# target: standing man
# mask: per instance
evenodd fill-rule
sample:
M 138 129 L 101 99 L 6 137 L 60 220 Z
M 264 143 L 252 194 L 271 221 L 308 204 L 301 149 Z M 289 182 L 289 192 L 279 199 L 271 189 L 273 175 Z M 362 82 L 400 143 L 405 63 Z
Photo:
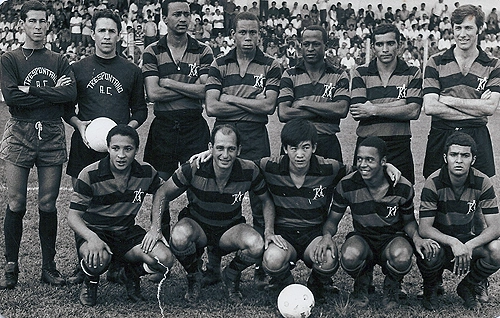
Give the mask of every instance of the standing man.
M 0 282 L 0 289 L 12 289 L 17 285 L 19 272 L 18 259 L 23 227 L 23 218 L 26 212 L 28 177 L 33 164 L 37 166 L 39 185 L 38 199 L 39 217 L 39 231 L 42 253 L 42 282 L 59 286 L 66 283 L 57 270 L 54 260 L 56 252 L 57 217 L 56 202 L 59 192 L 63 164 L 67 159 L 65 132 L 64 125 L 61 120 L 67 111 L 63 105 L 74 101 L 76 97 L 76 88 L 74 78 L 68 62 L 63 56 L 47 50 L 44 45 L 47 28 L 47 15 L 46 6 L 38 1 L 26 1 L 20 11 L 20 23 L 26 34 L 26 40 L 22 47 L 1 56 L 1 89 L 11 116 L 7 123 L 0 147 L 0 157 L 5 163 L 6 183 L 8 187 L 8 204 L 4 220 L 5 254 L 6 258 L 5 277 Z
M 260 30 L 259 29 L 259 19 L 254 15 L 248 12 L 241 12 L 235 18 L 232 33 L 235 40 L 235 48 L 226 55 L 215 60 L 210 68 L 206 91 L 206 106 L 208 116 L 216 117 L 215 125 L 230 124 L 237 128 L 242 137 L 240 159 L 257 160 L 270 155 L 270 145 L 266 125 L 268 121 L 268 116 L 274 112 L 279 89 L 279 83 L 281 76 L 281 69 L 279 63 L 273 58 L 263 53 L 258 47 Z M 260 201 L 250 192 L 250 198 L 254 223 L 259 225 L 263 228 L 264 223 Z M 213 261 L 208 264 L 214 264 L 214 273 L 218 273 L 218 267 Z
M 72 136 L 69 160 L 66 173 L 71 176 L 74 187 L 79 174 L 86 166 L 107 156 L 107 152 L 98 152 L 89 148 L 85 135 L 85 130 L 92 120 L 99 117 L 107 117 L 113 120 L 118 124 L 127 124 L 133 128 L 139 127 L 147 118 L 147 106 L 145 101 L 142 74 L 140 68 L 124 58 L 117 55 L 116 48 L 121 28 L 121 22 L 119 16 L 111 10 L 107 9 L 94 12 L 92 19 L 92 31 L 91 36 L 95 43 L 95 54 L 79 61 L 72 65 L 77 85 L 77 95 L 78 115 L 73 111 L 70 121 L 75 130 Z M 71 283 L 81 283 L 84 277 L 79 266 L 75 272 L 67 281 Z M 115 268 L 113 263 L 108 274 L 115 272 Z
M 147 232 L 135 223 L 135 218 L 141 207 L 146 194 L 155 194 L 163 181 L 149 164 L 141 164 L 135 160 L 139 145 L 139 136 L 134 128 L 120 123 L 109 131 L 107 136 L 108 156 L 97 162 L 91 164 L 83 169 L 77 180 L 68 215 L 68 223 L 75 233 L 78 251 L 81 259 L 80 265 L 86 277 L 80 294 L 80 302 L 86 306 L 94 306 L 97 302 L 97 291 L 100 275 L 106 271 L 112 258 L 124 263 L 127 294 L 130 300 L 135 302 L 143 299 L 140 288 L 140 276 L 150 273 L 166 273 L 173 264 L 175 258 L 164 243 L 160 225 L 162 212 L 158 209 L 152 211 L 153 215 L 150 230 Z
M 437 291 L 444 269 L 448 269 L 458 276 L 465 275 L 455 290 L 464 301 L 464 306 L 470 309 L 476 308 L 483 301 L 481 285 L 500 268 L 500 217 L 494 188 L 491 180 L 483 173 L 472 167 L 478 157 L 478 150 L 475 142 L 470 135 L 460 131 L 453 133 L 446 139 L 443 158 L 445 163 L 442 168 L 434 172 L 427 178 L 422 192 L 421 199 L 419 231 L 423 237 L 431 238 L 438 242 L 442 248 L 432 257 L 417 260 L 423 278 L 424 288 L 423 305 L 426 309 L 434 310 L 438 307 Z M 481 233 L 475 233 L 474 222 L 477 214 L 483 215 L 487 226 Z
M 400 43 L 400 31 L 396 26 L 389 24 L 384 24 L 375 28 L 372 37 L 372 48 L 376 57 L 368 65 L 358 66 L 354 72 L 352 81 L 351 102 L 350 111 L 353 118 L 360 122 L 356 131 L 358 136 L 357 141 L 357 146 L 367 137 L 376 136 L 384 140 L 387 146 L 387 160 L 393 164 L 401 171 L 403 176 L 413 184 L 415 182 L 414 167 L 411 149 L 411 141 L 410 120 L 417 120 L 420 114 L 422 103 L 421 90 L 422 80 L 419 68 L 407 65 L 398 55 Z
M 281 80 L 278 102 L 278 114 L 281 122 L 286 122 L 295 118 L 302 118 L 310 120 L 316 128 L 318 135 L 316 154 L 326 158 L 332 158 L 342 162 L 342 155 L 340 143 L 336 135 L 340 130 L 340 119 L 346 117 L 349 107 L 349 80 L 346 72 L 336 67 L 329 61 L 325 59 L 325 49 L 327 40 L 327 33 L 323 27 L 314 25 L 305 29 L 302 34 L 302 58 L 296 66 L 285 71 Z
M 497 58 L 489 57 L 478 45 L 478 34 L 484 23 L 484 13 L 480 8 L 473 5 L 463 5 L 456 9 L 452 15 L 453 34 L 456 44 L 449 49 L 430 58 L 425 71 L 424 90 L 424 110 L 427 115 L 432 116 L 432 122 L 427 144 L 423 173 L 425 178 L 443 166 L 443 158 L 441 154 L 448 136 L 458 129 L 472 136 L 478 146 L 477 159 L 473 166 L 490 177 L 495 176 L 495 167 L 491 139 L 487 126 L 488 116 L 492 116 L 497 108 L 500 97 L 500 62 Z
M 205 97 L 205 83 L 208 76 L 208 69 L 213 60 L 213 54 L 210 48 L 188 35 L 187 32 L 190 21 L 190 11 L 188 3 L 184 0 L 171 0 L 162 2 L 162 15 L 168 29 L 168 34 L 146 48 L 143 57 L 143 65 L 142 70 L 148 99 L 154 103 L 154 111 L 155 117 L 150 128 L 144 154 L 144 160 L 154 166 L 162 179 L 167 180 L 177 168 L 180 163 L 184 163 L 194 154 L 206 150 L 210 134 L 208 126 L 202 115 L 202 103 Z M 168 228 L 170 221 L 167 204 L 163 207 L 167 209 L 163 214 L 162 226 Z

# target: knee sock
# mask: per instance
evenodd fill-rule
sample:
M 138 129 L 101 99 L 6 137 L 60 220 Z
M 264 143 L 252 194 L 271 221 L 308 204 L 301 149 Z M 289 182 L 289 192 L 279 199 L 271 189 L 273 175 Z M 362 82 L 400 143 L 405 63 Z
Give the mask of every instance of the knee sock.
M 186 249 L 182 250 L 177 250 L 172 243 L 170 244 L 171 250 L 188 274 L 191 274 L 196 272 L 201 271 L 201 264 L 202 260 L 200 255 L 202 254 L 203 248 L 197 250 L 194 243 L 190 243 Z
M 417 258 L 417 265 L 421 274 L 423 281 L 424 287 L 426 286 L 431 287 L 436 286 L 442 281 L 442 277 L 444 269 L 444 264 L 441 262 L 433 265 L 429 265 L 425 260 L 421 260 L 418 256 Z
M 271 277 L 273 281 L 280 283 L 286 284 L 286 285 L 294 283 L 294 279 L 292 274 L 291 273 L 289 262 L 287 262 L 284 267 L 281 268 L 275 271 L 270 270 L 267 268 L 263 266 L 264 269 L 267 274 Z
M 339 263 L 337 262 L 336 262 L 334 267 L 333 268 L 329 270 L 325 270 L 314 267 L 313 268 L 311 272 L 311 277 L 316 280 L 324 284 L 330 283 L 330 280 L 332 276 L 336 273 L 339 267 Z
M 207 270 L 208 271 L 219 273 L 220 272 L 221 258 L 221 252 L 219 248 L 217 247 L 211 246 L 207 246 L 207 251 L 208 263 L 206 264 Z
M 409 266 L 409 267 L 403 271 L 398 270 L 391 265 L 389 261 L 388 259 L 385 265 L 382 269 L 384 274 L 391 279 L 398 282 L 401 282 L 406 274 L 411 270 L 412 266 L 411 262 Z
M 6 262 L 16 262 L 17 264 L 19 252 L 23 228 L 23 218 L 27 210 L 23 210 L 15 212 L 11 211 L 7 205 L 6 212 L 4 223 L 4 234 L 6 250 L 5 252 Z
M 256 259 L 252 257 L 247 255 L 243 252 L 240 249 L 236 254 L 236 255 L 233 259 L 228 266 L 226 271 L 227 275 L 227 276 L 231 281 L 235 281 L 239 279 L 240 276 L 242 271 L 248 267 L 258 262 L 258 259 Z
M 42 256 L 42 268 L 47 268 L 55 266 L 54 263 L 54 258 L 56 253 L 55 244 L 56 246 L 57 226 L 57 211 L 51 212 L 46 212 L 39 210 L 39 235 L 41 244 Z
M 487 263 L 482 259 L 478 259 L 477 261 L 471 262 L 471 268 L 469 274 L 465 278 L 465 280 L 474 285 L 478 285 L 479 283 L 493 274 L 500 268 Z

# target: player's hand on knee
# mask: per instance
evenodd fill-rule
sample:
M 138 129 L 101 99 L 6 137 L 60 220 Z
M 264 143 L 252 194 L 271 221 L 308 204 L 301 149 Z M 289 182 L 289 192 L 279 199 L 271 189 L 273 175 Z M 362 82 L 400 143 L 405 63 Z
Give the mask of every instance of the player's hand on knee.
M 455 243 L 451 245 L 452 251 L 454 255 L 454 259 L 452 260 L 454 263 L 454 271 L 455 275 L 460 276 L 464 275 L 468 273 L 470 269 L 470 262 L 472 258 L 472 250 L 465 244 L 464 244 L 457 239 Z
M 431 239 L 424 239 L 420 238 L 418 239 L 414 239 L 414 241 L 415 249 L 417 253 L 422 259 L 426 259 L 429 261 L 436 256 L 439 251 L 440 247 L 439 243 Z
M 326 263 L 327 261 L 328 250 L 330 250 L 332 259 L 336 257 L 334 252 L 335 248 L 335 244 L 332 239 L 331 235 L 324 235 L 322 238 L 315 247 L 313 254 L 313 261 L 318 264 Z
M 141 246 L 142 251 L 147 254 L 151 252 L 155 246 L 158 241 L 162 239 L 162 236 L 161 231 L 151 228 L 146 234 L 142 241 Z
M 286 241 L 281 235 L 269 234 L 265 234 L 265 244 L 264 248 L 267 249 L 270 243 L 274 243 L 277 247 L 281 249 L 286 250 L 288 249 L 288 245 Z
M 104 266 L 105 261 L 108 257 L 108 256 L 113 254 L 109 246 L 105 242 L 98 238 L 91 240 L 87 241 L 87 252 L 84 256 L 89 267 L 96 268 L 99 266 Z

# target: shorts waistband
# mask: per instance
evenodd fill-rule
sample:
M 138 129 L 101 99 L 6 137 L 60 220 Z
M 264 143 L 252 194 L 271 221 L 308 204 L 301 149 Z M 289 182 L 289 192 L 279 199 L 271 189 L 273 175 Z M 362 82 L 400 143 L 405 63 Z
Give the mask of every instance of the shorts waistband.
M 187 123 L 199 120 L 202 116 L 201 110 L 189 109 L 187 110 L 164 111 L 155 111 L 154 114 L 157 118 L 163 121 L 170 122 L 180 122 Z
M 485 122 L 480 120 L 476 120 L 472 119 L 474 120 L 464 120 L 454 121 L 442 120 L 432 121 L 431 126 L 431 128 L 445 130 L 457 130 L 471 128 L 478 128 L 486 126 Z
M 8 120 L 14 121 L 26 123 L 32 123 L 34 124 L 39 122 L 43 124 L 57 124 L 62 123 L 62 119 L 54 120 L 39 120 L 22 118 L 12 117 Z

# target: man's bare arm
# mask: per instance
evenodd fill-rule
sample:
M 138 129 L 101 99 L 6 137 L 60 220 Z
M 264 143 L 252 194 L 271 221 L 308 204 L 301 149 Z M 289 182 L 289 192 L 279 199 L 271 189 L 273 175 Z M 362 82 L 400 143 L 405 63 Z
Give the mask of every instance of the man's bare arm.
M 231 116 L 244 114 L 246 112 L 241 108 L 239 107 L 224 101 L 220 101 L 221 94 L 219 90 L 214 89 L 206 90 L 206 111 L 208 116 L 220 118 L 226 118 Z
M 441 102 L 440 101 L 440 95 L 433 93 L 428 94 L 424 95 L 423 102 L 423 108 L 426 115 L 431 116 L 435 116 L 442 119 L 447 120 L 457 120 L 472 119 L 477 117 L 466 114 L 459 110 L 453 108 Z
M 471 116 L 478 117 L 482 117 L 489 116 L 493 115 L 497 108 L 499 103 L 500 97 L 500 93 L 494 92 L 487 90 L 483 95 L 484 97 L 485 93 L 490 98 L 472 99 L 466 99 L 449 96 L 440 96 L 439 101 L 444 104 L 452 108 L 460 111 Z
M 177 100 L 183 98 L 183 95 L 174 90 L 163 87 L 160 86 L 160 80 L 158 76 L 147 76 L 144 81 L 146 92 L 149 100 L 153 102 L 167 102 Z
M 168 78 L 164 78 L 160 79 L 160 86 L 174 91 L 187 97 L 198 99 L 205 99 L 205 84 L 208 77 L 208 74 L 202 74 L 196 82 L 197 83 L 191 84 L 177 81 Z

